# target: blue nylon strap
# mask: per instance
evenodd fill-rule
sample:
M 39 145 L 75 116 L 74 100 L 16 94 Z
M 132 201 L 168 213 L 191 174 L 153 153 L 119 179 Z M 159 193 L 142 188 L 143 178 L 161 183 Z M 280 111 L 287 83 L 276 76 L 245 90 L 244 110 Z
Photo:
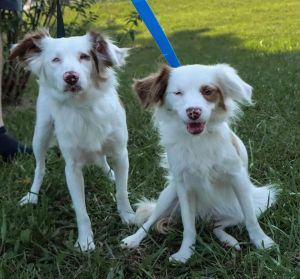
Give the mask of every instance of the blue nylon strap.
M 132 0 L 132 2 L 143 21 L 155 40 L 167 62 L 168 62 L 171 67 L 177 67 L 181 66 L 181 65 L 169 41 L 151 9 L 146 0 Z

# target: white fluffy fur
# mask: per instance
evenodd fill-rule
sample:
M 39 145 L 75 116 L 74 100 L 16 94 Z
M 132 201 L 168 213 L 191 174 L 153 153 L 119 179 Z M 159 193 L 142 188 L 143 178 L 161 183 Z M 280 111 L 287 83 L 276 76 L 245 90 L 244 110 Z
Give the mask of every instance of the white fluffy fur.
M 183 240 L 179 251 L 170 257 L 171 261 L 186 262 L 192 255 L 196 237 L 195 224 L 195 219 L 198 215 L 204 220 L 211 220 L 215 221 L 214 235 L 222 242 L 240 249 L 238 241 L 233 237 L 224 231 L 225 228 L 239 224 L 245 224 L 249 234 L 251 242 L 258 248 L 268 248 L 274 244 L 273 240 L 265 234 L 258 224 L 257 217 L 276 201 L 277 190 L 271 185 L 257 188 L 250 180 L 248 173 L 248 160 L 246 148 L 242 142 L 229 127 L 229 121 L 237 114 L 237 102 L 251 103 L 252 88 L 239 77 L 233 68 L 227 65 L 212 65 L 214 66 L 192 65 L 184 66 L 170 70 L 167 87 L 163 97 L 162 104 L 155 106 L 154 118 L 155 124 L 159 131 L 162 145 L 166 150 L 169 175 L 167 186 L 161 193 L 155 206 L 146 200 L 140 203 L 137 211 L 136 218 L 139 222 L 146 221 L 136 233 L 122 240 L 122 246 L 130 248 L 138 247 L 150 228 L 156 221 L 170 213 L 172 208 L 179 202 L 184 231 L 183 232 Z M 199 121 L 205 123 L 205 128 L 200 134 L 194 135 L 188 132 L 186 126 L 190 121 L 185 110 L 190 107 L 199 107 L 202 111 Z M 206 100 L 200 92 L 200 88 L 207 85 L 219 88 L 223 94 L 226 110 L 221 109 L 217 103 Z M 144 82 L 147 78 L 140 81 Z
M 33 39 L 35 46 L 39 47 L 41 51 L 32 53 L 25 49 L 26 53 L 25 57 L 19 57 L 26 62 L 29 69 L 39 77 L 39 94 L 37 102 L 37 115 L 33 143 L 33 148 L 36 160 L 36 166 L 34 180 L 30 191 L 20 201 L 21 205 L 29 203 L 37 203 L 40 189 L 45 172 L 45 156 L 53 134 L 55 135 L 66 163 L 65 170 L 67 184 L 72 198 L 73 206 L 76 214 L 78 229 L 78 239 L 75 245 L 84 251 L 94 249 L 93 234 L 89 217 L 87 213 L 85 201 L 85 189 L 82 171 L 82 167 L 87 164 L 95 164 L 101 167 L 105 174 L 112 180 L 116 182 L 116 197 L 118 210 L 123 222 L 128 223 L 132 222 L 134 218 L 133 211 L 129 203 L 127 190 L 128 164 L 127 142 L 128 136 L 125 111 L 120 102 L 116 89 L 118 84 L 114 70 L 110 67 L 100 68 L 102 77 L 98 81 L 92 64 L 94 60 L 91 56 L 91 51 L 94 47 L 90 33 L 83 36 L 55 39 L 47 35 L 37 39 Z M 107 54 L 111 60 L 111 66 L 121 66 L 127 54 L 127 49 L 122 49 L 112 44 L 109 40 L 105 39 L 108 47 Z M 67 91 L 68 87 L 63 77 L 67 71 L 75 71 L 80 76 L 77 85 L 81 88 L 75 92 Z M 112 171 L 106 160 L 106 156 L 110 157 L 115 171 Z M 22 42 L 14 47 L 13 52 L 23 48 Z M 101 66 L 101 54 L 94 50 Z M 87 55 L 84 59 L 80 58 L 82 54 Z

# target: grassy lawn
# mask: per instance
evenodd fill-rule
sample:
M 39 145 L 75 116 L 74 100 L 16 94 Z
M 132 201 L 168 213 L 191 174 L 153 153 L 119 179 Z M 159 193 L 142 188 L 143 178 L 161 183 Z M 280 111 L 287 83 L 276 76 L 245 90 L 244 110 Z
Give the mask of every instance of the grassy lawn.
M 153 231 L 138 251 L 124 251 L 119 247 L 120 239 L 136 231 L 135 227 L 122 225 L 116 211 L 114 196 L 114 185 L 101 175 L 101 171 L 93 167 L 85 169 L 85 174 L 88 211 L 92 222 L 97 248 L 93 253 L 81 254 L 72 249 L 77 235 L 74 215 L 64 176 L 64 163 L 55 150 L 50 150 L 47 160 L 47 173 L 43 184 L 39 205 L 19 208 L 18 200 L 28 191 L 32 181 L 34 169 L 34 157 L 20 156 L 10 165 L 0 161 L 1 243 L 0 278 L 205 278 L 300 278 L 300 90 L 300 2 L 296 0 L 221 0 L 185 1 L 149 0 L 183 64 L 199 63 L 203 64 L 228 63 L 235 67 L 243 78 L 254 87 L 255 107 L 246 108 L 242 119 L 234 128 L 245 143 L 249 151 L 251 176 L 262 184 L 271 182 L 278 183 L 283 189 L 276 207 L 266 212 L 260 220 L 263 229 L 278 243 L 278 247 L 268 251 L 255 250 L 250 244 L 245 228 L 231 228 L 232 234 L 244 244 L 241 252 L 224 248 L 213 236 L 209 224 L 197 223 L 198 234 L 195 254 L 185 266 L 168 264 L 168 257 L 179 248 L 182 236 L 181 224 L 176 225 L 174 232 L 166 236 Z M 126 108 L 130 139 L 129 144 L 130 172 L 129 185 L 131 203 L 142 197 L 155 198 L 164 186 L 163 173 L 159 166 L 158 137 L 151 124 L 151 114 L 141 110 L 131 91 L 132 78 L 144 76 L 153 71 L 163 62 L 162 56 L 145 28 L 141 24 L 134 44 L 128 41 L 123 44 L 134 48 L 126 66 L 120 73 L 120 94 Z M 35 112 L 30 103 L 35 103 L 36 88 L 35 83 L 26 89 L 26 106 L 7 109 L 6 124 L 12 134 L 30 144 L 33 132 Z M 97 25 L 113 36 L 120 31 L 124 23 L 124 17 L 134 10 L 130 1 L 104 1 L 94 7 L 101 15 Z

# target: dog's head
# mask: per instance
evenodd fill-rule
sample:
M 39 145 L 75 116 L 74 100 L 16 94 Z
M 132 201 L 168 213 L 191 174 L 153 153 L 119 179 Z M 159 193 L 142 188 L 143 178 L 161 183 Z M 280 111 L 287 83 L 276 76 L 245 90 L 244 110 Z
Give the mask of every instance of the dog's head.
M 172 68 L 165 66 L 157 73 L 140 80 L 135 81 L 134 88 L 142 104 L 145 108 L 149 106 L 154 105 L 165 111 L 177 119 L 184 125 L 190 134 L 201 134 L 207 126 L 226 120 L 232 116 L 236 107 L 235 102 L 246 103 L 251 103 L 252 87 L 242 80 L 233 68 L 225 64 L 219 64 L 210 66 L 198 65 L 189 65 L 176 68 Z
M 14 46 L 12 50 L 9 58 L 13 59 L 17 58 L 27 65 L 28 69 L 37 75 L 42 83 L 46 83 L 48 88 L 53 88 L 61 94 L 76 95 L 82 94 L 91 87 L 95 87 L 99 86 L 106 80 L 106 70 L 110 67 L 116 66 L 118 67 L 123 65 L 128 54 L 128 49 L 124 48 L 120 48 L 115 45 L 108 39 L 104 37 L 99 33 L 94 31 L 90 32 L 83 36 L 79 36 L 66 38 L 53 39 L 45 29 L 40 31 L 26 35 L 24 39 Z

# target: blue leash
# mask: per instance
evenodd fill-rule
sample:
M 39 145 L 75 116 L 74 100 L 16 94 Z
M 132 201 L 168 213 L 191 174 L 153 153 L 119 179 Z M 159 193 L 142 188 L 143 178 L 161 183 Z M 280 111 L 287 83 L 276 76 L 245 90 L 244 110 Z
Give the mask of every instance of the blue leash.
M 180 62 L 175 53 L 171 45 L 162 28 L 156 18 L 153 12 L 148 4 L 146 0 L 132 0 L 132 2 L 143 21 L 155 40 L 166 60 L 169 64 L 170 66 L 175 68 L 181 66 Z

